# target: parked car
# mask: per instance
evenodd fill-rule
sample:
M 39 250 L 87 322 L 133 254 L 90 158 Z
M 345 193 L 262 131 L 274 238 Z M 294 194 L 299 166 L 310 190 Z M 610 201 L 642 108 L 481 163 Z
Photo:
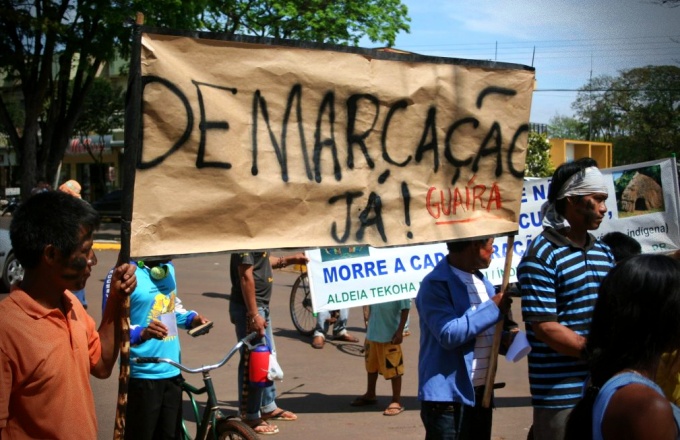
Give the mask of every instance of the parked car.
M 123 190 L 115 190 L 108 193 L 101 198 L 93 202 L 92 205 L 99 213 L 102 218 L 119 221 L 121 217 L 122 200 Z
M 2 283 L 5 290 L 8 291 L 11 285 L 22 280 L 24 273 L 24 269 L 14 255 L 9 234 L 10 218 L 2 218 L 0 221 L 0 267 L 2 270 Z

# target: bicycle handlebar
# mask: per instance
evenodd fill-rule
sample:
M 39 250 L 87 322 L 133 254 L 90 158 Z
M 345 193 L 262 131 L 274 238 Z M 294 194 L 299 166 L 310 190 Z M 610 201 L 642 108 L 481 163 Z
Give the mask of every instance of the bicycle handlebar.
M 192 374 L 202 373 L 222 367 L 242 346 L 247 344 L 258 336 L 258 332 L 253 332 L 248 335 L 236 343 L 223 359 L 216 364 L 212 365 L 205 365 L 201 367 L 192 369 L 185 366 L 169 358 L 151 357 L 142 357 L 132 358 L 131 361 L 138 364 L 153 363 L 167 363 L 179 369 L 184 372 Z

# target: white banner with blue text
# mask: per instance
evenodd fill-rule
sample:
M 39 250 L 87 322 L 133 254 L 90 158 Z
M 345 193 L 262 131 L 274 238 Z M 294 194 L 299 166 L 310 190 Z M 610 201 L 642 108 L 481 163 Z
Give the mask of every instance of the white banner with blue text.
M 415 297 L 422 279 L 447 253 L 445 243 L 379 249 L 366 246 L 316 249 L 307 252 L 310 262 L 308 268 L 314 310 L 333 310 Z M 639 241 L 644 253 L 663 253 L 680 249 L 680 196 L 675 159 L 665 159 L 602 170 L 609 188 L 608 212 L 601 226 L 592 233 L 598 238 L 609 232 L 617 231 L 625 233 Z M 525 180 L 519 222 L 519 233 L 515 236 L 510 282 L 516 282 L 516 268 L 531 242 L 542 230 L 540 208 L 547 199 L 550 178 Z M 494 242 L 494 253 L 490 267 L 482 272 L 495 285 L 501 285 L 505 258 L 507 254 L 507 237 L 497 237 Z

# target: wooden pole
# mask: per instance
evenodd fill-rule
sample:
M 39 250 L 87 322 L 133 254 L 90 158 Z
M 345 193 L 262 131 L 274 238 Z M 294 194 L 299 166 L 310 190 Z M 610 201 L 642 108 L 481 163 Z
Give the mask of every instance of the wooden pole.
M 504 322 L 504 315 L 495 326 L 495 330 L 487 374 L 482 404 L 485 409 L 490 407 L 497 366 L 498 357 Z M 509 283 L 509 278 L 512 266 L 512 261 L 514 242 L 514 236 L 508 236 L 506 258 L 504 268 L 503 278 L 501 286 L 501 292 L 505 292 Z
M 118 257 L 117 266 L 130 262 L 130 250 L 132 203 L 134 184 L 136 159 L 140 144 L 141 110 L 141 70 L 140 66 L 141 46 L 141 32 L 140 28 L 144 22 L 144 14 L 137 12 L 133 34 L 131 62 L 127 93 L 125 133 L 125 155 L 123 167 L 123 199 L 121 217 L 121 249 Z M 119 320 L 120 333 L 120 365 L 118 394 L 113 439 L 118 440 L 123 440 L 125 436 L 125 421 L 130 371 L 130 298 L 129 295 L 124 301 Z

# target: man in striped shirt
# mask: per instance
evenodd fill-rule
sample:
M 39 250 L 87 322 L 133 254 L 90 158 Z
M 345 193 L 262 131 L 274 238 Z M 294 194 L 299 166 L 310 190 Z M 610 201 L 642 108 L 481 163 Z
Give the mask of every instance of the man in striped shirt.
M 534 439 L 563 439 L 567 416 L 580 398 L 583 383 L 587 374 L 587 366 L 580 356 L 584 348 L 600 283 L 614 264 L 614 259 L 609 248 L 587 231 L 598 229 L 607 211 L 605 202 L 608 196 L 604 178 L 591 157 L 560 165 L 554 173 L 547 200 L 542 207 L 544 231 L 531 243 L 518 268 L 518 278 L 522 294 L 522 313 L 532 350 L 529 356 L 529 379 L 532 397 Z

